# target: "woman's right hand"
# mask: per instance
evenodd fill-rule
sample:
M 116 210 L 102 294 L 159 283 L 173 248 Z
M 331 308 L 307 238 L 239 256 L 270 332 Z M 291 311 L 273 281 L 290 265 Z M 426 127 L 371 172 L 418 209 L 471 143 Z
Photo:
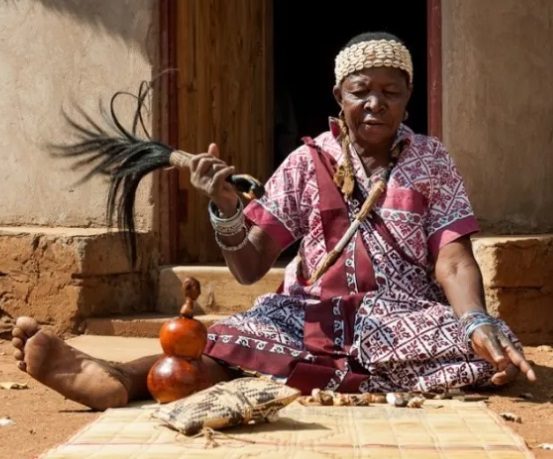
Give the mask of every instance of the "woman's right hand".
M 235 166 L 229 166 L 219 158 L 219 154 L 217 145 L 213 143 L 209 145 L 208 152 L 195 155 L 190 161 L 191 182 L 194 187 L 204 193 L 217 207 L 223 216 L 227 218 L 233 216 L 236 212 L 239 198 L 234 188 L 230 183 L 226 181 L 227 177 L 235 173 Z

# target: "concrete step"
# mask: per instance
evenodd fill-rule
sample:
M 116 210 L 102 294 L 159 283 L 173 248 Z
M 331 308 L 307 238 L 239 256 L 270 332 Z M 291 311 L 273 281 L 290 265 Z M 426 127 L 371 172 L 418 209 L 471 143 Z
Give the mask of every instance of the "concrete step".
M 200 283 L 202 292 L 197 302 L 197 314 L 224 314 L 229 315 L 249 309 L 253 305 L 254 301 L 258 296 L 276 291 L 284 278 L 284 268 L 277 267 L 270 270 L 265 277 L 253 285 L 247 286 L 239 284 L 234 278 L 227 267 L 219 266 L 192 266 L 166 266 L 160 268 L 156 311 L 161 314 L 174 315 L 178 313 L 184 301 L 182 286 L 184 279 L 188 277 L 195 277 Z
M 94 357 L 115 362 L 128 362 L 145 356 L 161 354 L 162 352 L 161 346 L 157 338 L 148 338 L 105 336 L 81 335 L 65 340 L 69 345 L 85 353 Z
M 128 337 L 158 338 L 161 327 L 166 321 L 176 316 L 174 315 L 150 314 L 143 314 L 141 315 L 113 316 L 112 317 L 92 318 L 87 319 L 84 323 L 84 333 L 87 335 L 100 335 L 105 336 Z M 209 314 L 205 315 L 197 315 L 194 317 L 208 327 L 217 321 L 229 317 L 224 315 L 218 315 Z

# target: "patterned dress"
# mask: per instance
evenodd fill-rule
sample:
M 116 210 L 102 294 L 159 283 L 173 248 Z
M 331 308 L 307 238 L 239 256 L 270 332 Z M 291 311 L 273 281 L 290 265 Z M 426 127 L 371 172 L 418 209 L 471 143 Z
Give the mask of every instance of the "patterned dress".
M 299 255 L 286 267 L 284 280 L 280 290 L 258 297 L 252 308 L 213 325 L 209 329 L 206 354 L 229 365 L 250 372 L 275 376 L 307 393 L 316 387 L 346 392 L 429 391 L 488 383 L 495 368 L 476 355 L 463 343 L 458 322 L 433 276 L 433 263 L 441 247 L 462 236 L 474 233 L 478 228 L 462 179 L 443 145 L 435 138 L 416 134 L 402 124 L 395 142 L 401 145 L 401 154 L 389 180 L 387 190 L 334 265 L 312 286 L 306 282 L 325 254 L 332 249 L 344 233 L 367 195 L 372 183 L 354 151 L 352 157 L 357 183 L 355 196 L 347 204 L 333 181 L 334 170 L 343 159 L 335 120 L 331 120 L 330 129 L 291 153 L 268 181 L 264 198 L 249 203 L 245 210 L 247 218 L 266 232 L 284 249 L 297 240 L 301 240 Z M 518 341 L 504 323 L 499 322 L 502 329 L 518 347 Z

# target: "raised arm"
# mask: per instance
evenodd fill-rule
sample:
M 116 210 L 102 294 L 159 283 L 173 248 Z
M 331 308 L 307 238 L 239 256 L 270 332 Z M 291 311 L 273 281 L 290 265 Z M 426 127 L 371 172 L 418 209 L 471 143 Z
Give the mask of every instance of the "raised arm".
M 223 255 L 230 270 L 239 283 L 247 285 L 254 283 L 263 277 L 273 265 L 282 250 L 273 239 L 258 227 L 249 225 L 246 221 L 242 203 L 232 186 L 224 179 L 235 173 L 235 168 L 228 165 L 219 158 L 218 147 L 214 144 L 210 144 L 207 153 L 197 154 L 190 163 L 191 183 L 200 191 L 210 198 L 209 211 L 211 221 L 214 228 L 216 241 L 222 250 Z
M 258 281 L 268 272 L 275 262 L 281 251 L 280 247 L 277 244 L 270 236 L 254 224 L 246 235 L 244 229 L 237 236 L 218 236 L 223 255 L 230 270 L 239 283 L 245 285 L 249 285 Z M 237 250 L 233 249 L 241 244 L 245 237 L 247 241 L 243 247 Z

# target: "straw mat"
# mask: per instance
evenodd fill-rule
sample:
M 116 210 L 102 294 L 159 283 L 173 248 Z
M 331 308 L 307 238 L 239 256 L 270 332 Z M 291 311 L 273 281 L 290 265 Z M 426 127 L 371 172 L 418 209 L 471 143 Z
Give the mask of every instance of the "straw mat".
M 108 410 L 64 444 L 47 452 L 41 459 L 101 459 L 110 458 L 155 459 L 207 458 L 234 459 L 242 458 L 285 459 L 359 458 L 393 459 L 397 458 L 430 459 L 457 459 L 468 458 L 507 459 L 534 458 L 523 440 L 511 430 L 507 424 L 481 402 L 473 403 L 450 400 L 446 401 L 429 401 L 420 409 L 397 408 L 387 405 L 374 405 L 367 407 L 307 407 L 295 402 L 281 411 L 279 420 L 274 423 L 228 429 L 214 434 L 215 448 L 204 436 L 193 438 L 185 437 L 163 425 L 151 416 L 155 405 Z

